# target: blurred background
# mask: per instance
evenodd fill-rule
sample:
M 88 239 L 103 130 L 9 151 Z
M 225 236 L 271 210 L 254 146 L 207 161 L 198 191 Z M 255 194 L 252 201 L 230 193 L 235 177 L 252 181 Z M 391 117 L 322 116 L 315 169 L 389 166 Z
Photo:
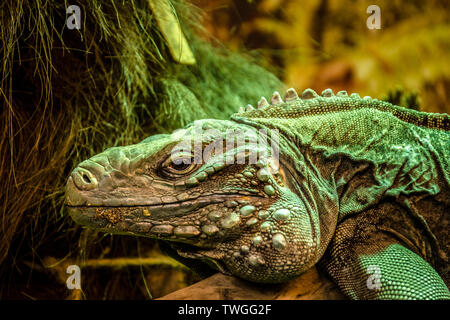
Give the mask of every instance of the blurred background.
M 207 13 L 204 25 L 211 34 L 227 46 L 235 50 L 251 50 L 265 60 L 266 67 L 275 68 L 275 74 L 287 85 L 301 90 L 308 87 L 320 92 L 327 88 L 350 91 L 381 98 L 389 96 L 393 97 L 402 92 L 416 95 L 424 112 L 449 112 L 448 100 L 450 67 L 449 60 L 450 31 L 449 27 L 450 9 L 448 1 L 406 1 L 320 0 L 304 1 L 282 0 L 246 1 L 198 1 L 193 1 Z M 366 13 L 367 7 L 376 4 L 380 9 L 381 29 L 368 29 L 366 22 L 371 14 Z
M 269 96 L 275 90 L 311 88 L 319 92 L 327 88 L 357 92 L 421 111 L 450 113 L 450 5 L 448 0 L 412 1 L 317 0 L 305 1 L 283 0 L 214 0 L 170 1 L 196 62 L 190 65 L 176 60 L 158 24 L 154 0 L 110 1 L 57 1 L 5 0 L 0 5 L 0 54 L 2 58 L 0 90 L 0 179 L 1 183 L 0 200 L 1 227 L 0 234 L 0 299 L 148 299 L 157 298 L 194 283 L 202 278 L 162 253 L 157 242 L 148 239 L 102 234 L 76 226 L 67 216 L 63 203 L 65 181 L 76 164 L 108 147 L 136 143 L 151 134 L 170 131 L 198 118 L 226 118 L 241 106 L 257 103 L 261 95 Z M 66 7 L 71 4 L 80 5 L 82 14 L 82 29 L 69 31 L 65 27 Z M 70 290 L 66 288 L 67 267 L 74 264 L 81 266 L 81 290 Z M 380 7 L 381 30 L 367 28 L 368 6 L 374 4 Z

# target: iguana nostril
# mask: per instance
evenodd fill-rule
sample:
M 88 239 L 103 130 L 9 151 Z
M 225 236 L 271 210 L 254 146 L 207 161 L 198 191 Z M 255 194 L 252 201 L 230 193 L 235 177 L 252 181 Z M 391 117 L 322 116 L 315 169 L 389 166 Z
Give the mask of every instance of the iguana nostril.
M 83 190 L 91 190 L 96 188 L 98 184 L 96 179 L 93 173 L 92 174 L 89 170 L 79 167 L 72 172 L 72 178 L 75 185 L 78 189 Z

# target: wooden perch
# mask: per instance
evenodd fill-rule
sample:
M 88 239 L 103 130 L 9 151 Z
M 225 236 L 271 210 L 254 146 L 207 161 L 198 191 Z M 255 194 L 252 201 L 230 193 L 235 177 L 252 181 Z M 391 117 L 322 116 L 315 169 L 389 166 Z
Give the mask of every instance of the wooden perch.
M 297 278 L 287 283 L 274 285 L 266 284 L 256 284 L 230 276 L 218 273 L 193 285 L 179 290 L 158 299 L 161 300 L 329 300 L 346 299 L 339 290 L 336 285 L 319 273 L 316 268 L 312 268 Z
M 205 279 L 190 286 L 173 292 L 158 299 L 161 300 L 329 300 L 346 299 L 334 283 L 318 272 L 316 268 L 312 268 L 297 278 L 289 282 L 281 284 L 258 284 L 246 281 L 235 277 L 217 273 L 212 276 Z M 79 266 L 91 268 L 104 267 L 121 268 L 126 266 L 151 265 L 167 266 L 173 268 L 185 268 L 183 265 L 168 257 L 163 256 L 159 256 L 155 258 L 126 258 L 104 259 L 93 259 L 81 262 Z M 46 257 L 42 268 L 46 269 L 53 273 L 63 285 L 67 278 L 66 268 L 74 261 L 63 259 L 59 260 L 53 257 Z M 81 299 L 85 298 L 80 290 L 73 290 L 67 299 Z M 40 266 L 34 265 L 34 269 Z

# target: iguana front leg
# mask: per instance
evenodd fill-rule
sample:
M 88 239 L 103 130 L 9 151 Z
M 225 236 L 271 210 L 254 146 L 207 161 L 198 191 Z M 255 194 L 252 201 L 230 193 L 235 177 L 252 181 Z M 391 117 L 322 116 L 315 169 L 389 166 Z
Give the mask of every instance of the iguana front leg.
M 319 265 L 338 285 L 343 292 L 351 299 L 450 299 L 449 290 L 440 276 L 433 267 L 418 254 L 412 251 L 424 251 L 417 247 L 424 243 L 420 240 L 413 242 L 403 235 L 408 232 L 406 223 L 402 232 L 394 232 L 390 227 L 383 223 L 383 215 L 393 216 L 392 206 L 380 206 L 366 212 L 361 215 L 349 218 L 338 226 L 335 235 Z

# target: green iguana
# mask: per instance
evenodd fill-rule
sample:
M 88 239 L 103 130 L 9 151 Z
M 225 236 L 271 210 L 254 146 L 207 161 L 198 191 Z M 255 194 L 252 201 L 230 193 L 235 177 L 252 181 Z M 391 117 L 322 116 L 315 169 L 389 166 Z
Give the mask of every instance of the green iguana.
M 72 173 L 66 187 L 66 200 L 70 215 L 79 224 L 109 233 L 134 235 L 168 240 L 182 257 L 204 260 L 222 272 L 255 282 L 276 283 L 290 280 L 317 264 L 350 299 L 448 299 L 450 279 L 449 254 L 450 168 L 450 117 L 446 114 L 430 114 L 402 108 L 386 102 L 341 91 L 335 95 L 329 88 L 320 96 L 310 89 L 305 90 L 300 99 L 294 89 L 289 89 L 283 100 L 277 91 L 268 103 L 263 96 L 256 109 L 249 105 L 232 116 L 230 120 L 199 120 L 173 133 L 152 136 L 135 145 L 111 148 L 81 163 Z

